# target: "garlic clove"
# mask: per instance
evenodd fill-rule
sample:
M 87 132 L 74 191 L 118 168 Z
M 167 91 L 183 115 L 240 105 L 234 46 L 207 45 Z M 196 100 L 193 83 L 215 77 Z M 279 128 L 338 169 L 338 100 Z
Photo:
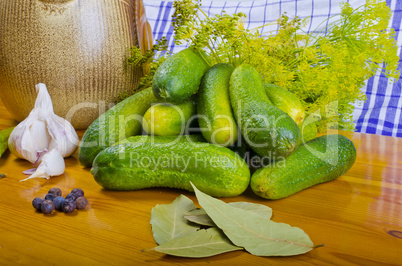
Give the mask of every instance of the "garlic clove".
M 33 163 L 37 160 L 37 151 L 40 151 L 40 148 L 36 146 L 37 140 L 35 141 L 32 140 L 32 135 L 30 132 L 30 125 L 32 125 L 36 119 L 34 115 L 33 116 L 31 112 L 27 119 L 17 125 L 10 135 L 9 137 L 8 144 L 11 153 L 20 158 L 25 159 Z
M 79 139 L 77 134 L 75 130 L 70 123 L 66 120 L 60 117 L 55 115 L 50 120 L 50 118 L 46 120 L 48 127 L 48 131 L 51 137 L 51 139 L 48 145 L 48 149 L 57 148 L 63 157 L 67 157 L 71 155 L 75 152 L 78 147 L 79 143 Z
M 43 155 L 47 153 L 48 152 L 50 151 L 47 149 L 42 150 L 44 151 L 38 152 L 37 153 L 37 159 L 33 164 L 33 165 L 35 168 L 39 166 L 42 160 Z
M 46 121 L 41 119 L 37 119 L 33 121 L 33 122 L 30 126 L 28 131 L 30 136 L 27 138 L 31 139 L 35 137 L 35 141 L 34 145 L 37 150 L 43 150 L 47 149 L 48 145 L 48 144 L 51 140 L 51 137 L 49 133 L 48 133 Z M 36 137 L 36 136 L 40 136 L 41 137 Z
M 78 147 L 79 141 L 78 136 L 75 131 L 70 122 L 61 117 L 57 116 L 54 112 L 50 96 L 44 83 L 40 83 L 36 85 L 37 97 L 34 109 L 30 112 L 29 116 L 14 129 L 9 138 L 9 145 L 11 153 L 20 158 L 23 158 L 31 162 L 36 164 L 41 162 L 40 154 L 48 150 L 57 149 L 63 157 L 67 157 L 73 154 Z
M 52 150 L 43 155 L 41 164 L 38 167 L 35 171 L 35 172 L 31 174 L 32 175 L 27 178 L 19 181 L 25 181 L 34 178 L 44 178 L 48 179 L 53 176 L 57 176 L 63 174 L 65 169 L 65 164 L 63 156 L 60 153 L 57 149 L 52 149 Z M 29 173 L 32 172 L 32 168 L 28 170 L 23 172 L 25 172 Z
M 37 178 L 44 178 L 49 179 L 50 177 L 46 172 L 44 169 L 40 169 L 38 168 L 32 175 L 25 179 L 19 181 L 21 182 L 26 181 L 30 179 Z
M 33 169 L 29 169 L 22 172 L 24 173 L 22 174 L 31 175 L 36 171 L 36 168 L 31 168 Z

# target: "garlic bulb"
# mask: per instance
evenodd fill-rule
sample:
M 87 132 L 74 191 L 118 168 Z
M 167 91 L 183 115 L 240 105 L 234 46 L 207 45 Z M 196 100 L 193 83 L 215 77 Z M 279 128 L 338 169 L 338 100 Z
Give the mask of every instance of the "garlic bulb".
M 65 169 L 65 164 L 64 159 L 57 149 L 52 149 L 52 150 L 44 154 L 41 160 L 41 162 L 38 168 L 25 171 L 23 172 L 26 174 L 32 174 L 27 178 L 19 181 L 25 181 L 29 179 L 36 178 L 44 178 L 48 179 L 52 176 L 57 176 L 63 174 Z
M 36 86 L 37 97 L 34 108 L 26 119 L 17 125 L 9 137 L 8 143 L 10 151 L 16 156 L 27 160 L 37 165 L 41 162 L 43 154 L 54 149 L 58 151 L 62 157 L 68 157 L 76 151 L 79 141 L 78 137 L 70 122 L 56 115 L 53 110 L 53 105 L 45 84 L 39 82 Z

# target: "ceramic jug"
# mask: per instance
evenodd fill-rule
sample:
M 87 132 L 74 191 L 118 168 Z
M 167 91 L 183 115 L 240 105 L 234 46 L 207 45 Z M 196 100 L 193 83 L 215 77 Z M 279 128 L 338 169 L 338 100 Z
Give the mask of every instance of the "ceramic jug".
M 36 97 L 35 85 L 39 83 L 46 84 L 53 103 L 55 113 L 69 120 L 76 129 L 85 129 L 103 112 L 109 108 L 119 93 L 131 89 L 137 85 L 142 74 L 142 68 L 129 65 L 126 60 L 130 55 L 129 48 L 134 45 L 139 45 L 144 52 L 152 45 L 152 36 L 151 29 L 147 20 L 142 0 L 0 0 L 0 97 L 10 114 L 18 121 L 25 119 L 33 108 Z

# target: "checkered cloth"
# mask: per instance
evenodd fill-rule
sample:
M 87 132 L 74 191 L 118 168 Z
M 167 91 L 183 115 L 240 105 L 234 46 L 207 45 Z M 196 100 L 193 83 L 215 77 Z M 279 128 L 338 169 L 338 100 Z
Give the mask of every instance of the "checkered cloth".
M 244 12 L 247 16 L 247 20 L 245 24 L 247 28 L 254 28 L 276 20 L 285 12 L 291 18 L 297 16 L 301 18 L 310 17 L 310 22 L 305 28 L 306 32 L 311 32 L 321 23 L 332 16 L 340 13 L 340 3 L 345 0 L 286 0 L 224 1 L 220 0 L 210 1 L 202 0 L 202 9 L 210 16 L 221 13 L 224 9 L 229 14 Z M 355 110 L 353 114 L 353 119 L 356 126 L 356 131 L 367 133 L 402 137 L 402 94 L 401 89 L 402 77 L 395 83 L 390 83 L 386 77 L 382 74 L 378 74 L 366 81 L 366 86 L 362 88 L 368 99 L 364 102 L 359 102 L 355 103 Z M 176 52 L 184 48 L 185 45 L 178 46 L 173 43 L 173 29 L 171 25 L 171 17 L 174 12 L 171 1 L 144 0 L 147 17 L 153 30 L 154 39 L 159 39 L 164 36 L 168 39 L 168 46 L 170 51 Z M 390 20 L 390 24 L 395 30 L 398 47 L 398 54 L 400 54 L 402 43 L 402 37 L 399 33 L 401 27 L 402 13 L 402 0 L 388 0 L 386 1 L 392 12 L 392 16 Z M 363 0 L 351 0 L 348 1 L 353 8 L 357 8 L 366 2 Z M 263 30 L 275 30 L 275 28 L 266 28 Z M 398 69 L 401 70 L 401 61 L 400 59 Z

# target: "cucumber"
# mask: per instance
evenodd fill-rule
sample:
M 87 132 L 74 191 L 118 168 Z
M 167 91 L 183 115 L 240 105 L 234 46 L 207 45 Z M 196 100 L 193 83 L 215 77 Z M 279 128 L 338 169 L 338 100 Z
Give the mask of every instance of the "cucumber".
M 237 139 L 238 135 L 236 122 L 235 121 L 230 103 L 229 94 L 229 80 L 234 68 L 231 64 L 219 63 L 210 68 L 204 75 L 201 81 L 198 96 L 197 106 L 199 126 L 203 135 L 209 142 L 223 146 L 228 146 L 233 144 Z
M 183 139 L 172 143 L 162 140 L 169 137 L 160 137 L 150 141 L 118 144 L 105 149 L 95 158 L 91 172 L 94 176 L 96 182 L 103 187 L 110 190 L 136 190 L 154 187 L 168 187 L 193 191 L 190 181 L 203 192 L 216 197 L 231 197 L 239 195 L 245 191 L 249 185 L 250 179 L 250 171 L 243 159 L 229 149 L 221 146 L 208 143 L 193 142 Z
M 188 135 L 166 136 L 155 136 L 151 137 L 146 135 L 142 135 L 132 136 L 125 139 L 115 144 L 134 143 L 140 144 L 141 143 L 169 143 L 173 144 L 178 141 L 186 141 L 192 143 L 197 142 L 206 142 L 205 138 L 200 134 L 197 134 L 193 135 Z
M 99 152 L 119 141 L 127 137 L 140 134 L 142 129 L 141 124 L 144 113 L 148 110 L 152 103 L 156 102 L 158 100 L 153 96 L 152 88 L 148 88 L 133 95 L 121 102 L 117 104 L 98 117 L 87 129 L 84 134 L 79 147 L 78 157 L 81 165 L 85 167 L 91 167 L 94 159 Z
M 266 93 L 272 104 L 288 114 L 296 123 L 299 127 L 305 119 L 305 110 L 303 104 L 297 96 L 291 92 L 279 86 L 273 84 L 269 84 L 264 82 L 264 88 Z
M 7 149 L 8 147 L 8 140 L 11 133 L 14 129 L 16 127 L 11 127 L 0 131 L 0 159 L 2 155 Z
M 317 130 L 318 132 L 317 126 L 315 122 L 316 121 L 318 121 L 313 118 L 313 116 L 309 116 L 305 118 L 303 122 L 299 127 L 301 138 L 301 142 L 304 143 L 313 139 L 317 137 Z
M 150 135 L 165 136 L 170 136 L 175 135 L 184 134 L 189 121 L 196 113 L 196 104 L 193 98 L 180 104 L 160 103 L 151 106 L 146 112 L 143 118 L 143 125 L 144 131 Z
M 278 199 L 290 196 L 295 193 L 320 183 L 331 181 L 347 172 L 352 166 L 356 159 L 356 149 L 352 141 L 342 135 L 333 134 L 331 135 L 325 135 L 314 139 L 300 146 L 288 157 L 283 161 L 269 165 L 256 171 L 252 176 L 250 186 L 254 193 L 266 199 Z
M 157 99 L 167 101 L 173 103 L 180 103 L 188 99 L 197 92 L 201 79 L 204 74 L 209 68 L 209 60 L 205 52 L 193 47 L 189 47 L 168 58 L 159 66 L 154 75 L 153 80 L 153 85 L 152 85 L 154 94 Z
M 299 143 L 300 139 L 299 128 L 293 119 L 283 111 L 276 107 L 270 104 L 264 89 L 261 76 L 255 68 L 249 65 L 240 65 L 233 72 L 230 79 L 230 99 L 236 121 L 241 130 L 242 135 L 247 143 L 255 152 L 264 157 L 267 157 L 273 160 L 283 159 L 292 153 Z

